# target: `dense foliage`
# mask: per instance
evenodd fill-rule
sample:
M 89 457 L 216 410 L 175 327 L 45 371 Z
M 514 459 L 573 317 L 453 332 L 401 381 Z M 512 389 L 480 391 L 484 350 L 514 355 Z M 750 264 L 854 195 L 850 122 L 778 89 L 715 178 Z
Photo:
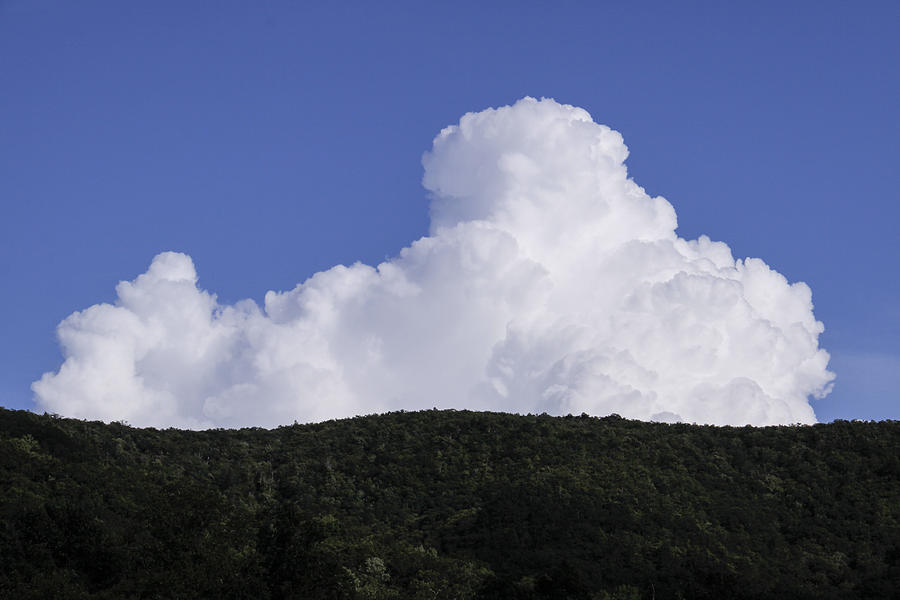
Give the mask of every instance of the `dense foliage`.
M 424 598 L 896 598 L 900 573 L 900 422 L 841 422 L 813 426 L 738 428 L 636 422 L 617 418 L 526 416 L 458 411 L 397 413 L 268 430 L 259 429 L 194 431 L 140 429 L 0 409 L 0 598 Z

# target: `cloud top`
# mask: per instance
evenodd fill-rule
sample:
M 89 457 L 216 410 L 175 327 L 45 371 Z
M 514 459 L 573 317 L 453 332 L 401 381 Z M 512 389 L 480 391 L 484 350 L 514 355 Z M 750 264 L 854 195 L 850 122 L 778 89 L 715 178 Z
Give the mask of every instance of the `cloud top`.
M 402 409 L 445 407 L 521 412 L 619 414 L 632 418 L 724 424 L 815 423 L 809 398 L 827 395 L 833 375 L 827 370 L 828 354 L 817 346 L 823 327 L 813 316 L 810 288 L 802 283 L 791 283 L 758 259 L 735 260 L 725 243 L 678 238 L 675 210 L 663 197 L 650 197 L 628 175 L 624 162 L 629 154 L 620 134 L 594 122 L 586 111 L 547 99 L 524 98 L 512 106 L 468 114 L 439 133 L 424 159 L 424 185 L 431 196 L 431 232 L 376 267 L 358 263 L 317 273 L 290 291 L 267 292 L 262 308 L 248 300 L 225 306 L 200 287 L 189 256 L 168 251 L 155 257 L 147 272 L 117 286 L 117 301 L 71 314 L 57 329 L 66 362 L 32 385 L 40 408 L 75 417 L 126 421 L 138 425 L 193 427 L 274 425 Z

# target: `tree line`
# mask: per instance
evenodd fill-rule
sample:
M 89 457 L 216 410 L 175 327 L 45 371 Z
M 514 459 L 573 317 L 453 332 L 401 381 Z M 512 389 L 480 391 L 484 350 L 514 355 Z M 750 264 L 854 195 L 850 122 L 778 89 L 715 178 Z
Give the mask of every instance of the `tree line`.
M 616 417 L 560 417 L 455 411 L 401 412 L 282 428 L 196 431 L 144 429 L 0 409 L 0 598 L 42 598 L 467 599 L 886 598 L 900 595 L 900 422 L 837 422 L 812 426 L 726 427 L 638 422 Z

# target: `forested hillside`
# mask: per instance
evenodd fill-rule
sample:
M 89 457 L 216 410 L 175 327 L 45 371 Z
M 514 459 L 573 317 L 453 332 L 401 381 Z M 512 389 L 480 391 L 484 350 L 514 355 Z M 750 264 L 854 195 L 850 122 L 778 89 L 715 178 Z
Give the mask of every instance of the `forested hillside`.
M 736 428 L 637 422 L 617 418 L 526 416 L 460 411 L 397 413 L 275 429 L 189 431 L 140 429 L 0 409 L 0 598 L 348 598 L 485 599 L 576 598 L 891 598 L 900 593 L 900 422 L 848 422 L 798 427 Z

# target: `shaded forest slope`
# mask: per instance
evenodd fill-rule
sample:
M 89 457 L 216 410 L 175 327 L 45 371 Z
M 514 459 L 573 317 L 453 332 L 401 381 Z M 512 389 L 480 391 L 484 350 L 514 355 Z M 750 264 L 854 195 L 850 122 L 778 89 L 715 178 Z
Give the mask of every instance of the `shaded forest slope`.
M 638 422 L 615 418 L 527 416 L 461 411 L 404 412 L 268 430 L 256 429 L 193 431 L 144 429 L 0 409 L 0 597 L 33 598 L 561 598 L 896 598 L 900 576 L 900 422 L 838 422 L 816 426 L 737 428 Z

